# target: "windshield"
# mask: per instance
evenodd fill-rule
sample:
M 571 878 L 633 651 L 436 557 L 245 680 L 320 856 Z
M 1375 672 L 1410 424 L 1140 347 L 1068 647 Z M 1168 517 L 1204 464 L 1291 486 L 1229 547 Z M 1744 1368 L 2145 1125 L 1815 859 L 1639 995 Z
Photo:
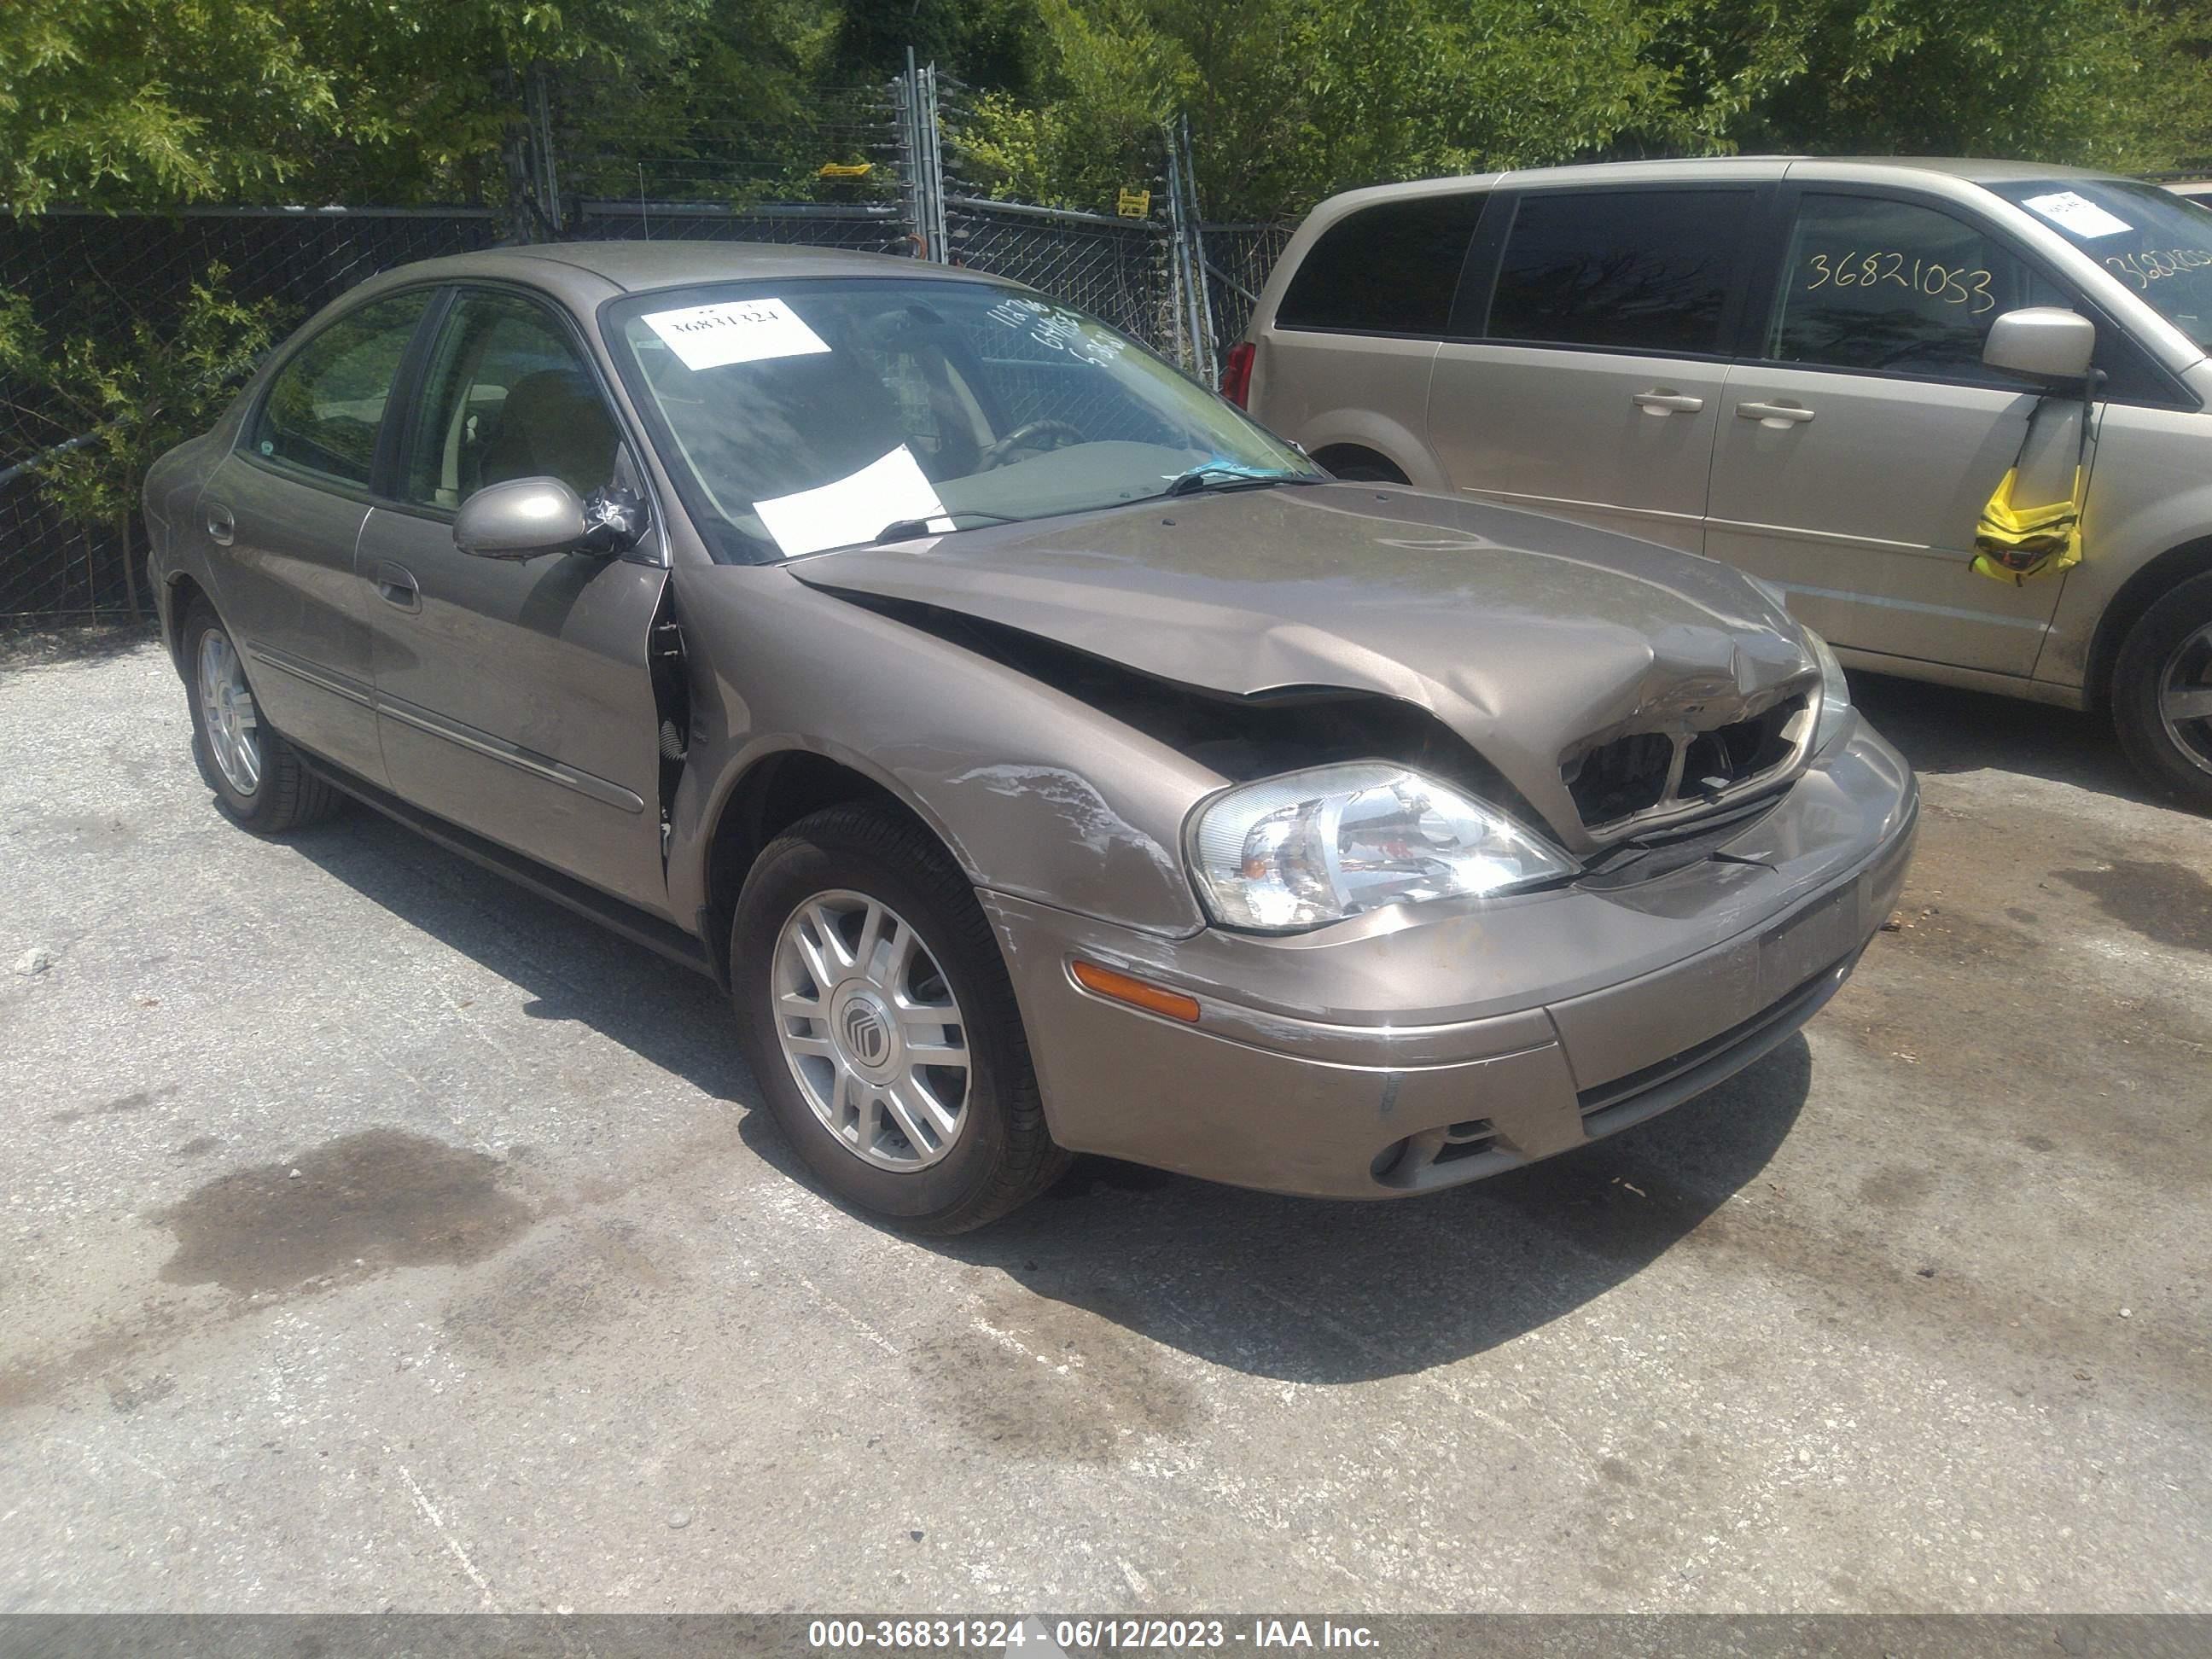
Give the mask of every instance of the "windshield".
M 2076 246 L 2089 254 L 2187 334 L 2201 348 L 2212 349 L 2212 211 L 2155 185 L 2119 179 L 2069 179 L 1984 186 L 2038 216 Z
M 1091 509 L 1163 495 L 1170 487 L 1244 488 L 1324 476 L 1302 455 L 1122 335 L 1077 311 L 997 284 L 890 277 L 727 284 L 625 299 L 609 309 L 608 337 L 702 529 L 724 556 L 749 561 L 793 557 L 829 548 Z

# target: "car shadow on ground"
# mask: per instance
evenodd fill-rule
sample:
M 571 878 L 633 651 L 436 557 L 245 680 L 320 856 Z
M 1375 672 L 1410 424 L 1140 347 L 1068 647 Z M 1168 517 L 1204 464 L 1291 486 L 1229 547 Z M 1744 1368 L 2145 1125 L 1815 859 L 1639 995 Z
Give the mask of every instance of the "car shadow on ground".
M 1800 1036 L 1701 1098 L 1620 1135 L 1553 1160 L 1440 1194 L 1370 1204 L 1309 1200 L 1248 1191 L 1087 1158 L 1042 1198 L 991 1229 L 953 1239 L 902 1239 L 901 1243 L 1004 1273 L 1017 1304 L 1060 1304 L 1240 1372 L 1308 1382 L 1336 1383 L 1415 1372 L 1475 1354 L 1558 1319 L 1652 1264 L 1759 1174 L 1790 1131 L 1810 1089 L 1813 1059 Z M 579 1021 L 734 1109 L 736 1135 L 757 1155 L 795 1181 L 807 1176 L 767 1111 L 737 1049 L 726 1002 L 713 984 L 363 810 L 293 842 L 302 856 L 372 902 L 523 989 L 530 1018 Z
M 1800 1036 L 1707 1094 L 1642 1126 L 1558 1158 L 1440 1194 L 1371 1203 L 1305 1200 L 1256 1193 L 1097 1160 L 1083 1160 L 1042 1200 L 986 1231 L 919 1243 L 968 1262 L 994 1267 L 1036 1295 L 1069 1304 L 1231 1370 L 1288 1381 L 1328 1385 L 1415 1372 L 1478 1354 L 1558 1320 L 1653 1264 L 1758 1177 L 1784 1141 L 1805 1104 L 1814 1071 L 1809 1047 Z
M 410 925 L 465 955 L 529 994 L 521 1012 L 532 1020 L 582 1023 L 708 1095 L 750 1108 L 758 1097 L 732 1037 L 728 1005 L 713 982 L 422 838 L 368 809 L 357 806 L 287 843 L 307 860 Z
M 56 625 L 42 618 L 15 625 L 0 624 L 0 676 L 21 669 L 100 662 L 131 653 L 144 645 L 158 642 L 161 635 L 151 617 Z
M 2142 804 L 2171 805 L 2145 785 L 2121 751 L 2108 715 L 2052 707 L 1996 695 L 1883 676 L 1854 673 L 1850 679 L 1854 702 L 1876 730 L 1903 752 L 1917 771 L 1941 774 L 1988 770 L 2012 773 L 2070 785 Z

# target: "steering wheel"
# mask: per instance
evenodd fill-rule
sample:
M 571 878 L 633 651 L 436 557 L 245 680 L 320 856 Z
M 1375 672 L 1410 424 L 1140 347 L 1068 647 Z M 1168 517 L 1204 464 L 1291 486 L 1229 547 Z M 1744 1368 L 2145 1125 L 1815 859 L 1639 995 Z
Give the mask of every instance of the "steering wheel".
M 1080 443 L 1086 441 L 1083 433 L 1065 421 L 1046 418 L 1028 422 L 989 446 L 981 455 L 979 471 L 990 471 L 1003 465 L 1014 453 L 1044 437 L 1054 438 L 1053 448 L 1061 447 L 1061 441 Z

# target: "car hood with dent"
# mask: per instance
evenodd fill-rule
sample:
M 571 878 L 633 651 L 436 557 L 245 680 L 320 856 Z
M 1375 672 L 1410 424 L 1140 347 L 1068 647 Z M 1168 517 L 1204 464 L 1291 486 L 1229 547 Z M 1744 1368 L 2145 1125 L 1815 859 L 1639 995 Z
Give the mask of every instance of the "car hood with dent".
M 1561 757 L 1598 739 L 1642 730 L 1709 729 L 1757 711 L 1791 683 L 1814 684 L 1818 673 L 1788 616 L 1740 574 L 1717 562 L 1540 515 L 1385 487 L 1335 483 L 1220 492 L 892 545 L 854 548 L 805 557 L 790 568 L 811 586 L 938 606 L 1057 641 L 1164 680 L 1237 696 L 1319 685 L 1382 693 L 1425 707 L 1497 767 L 1571 848 L 1591 846 L 1560 775 Z

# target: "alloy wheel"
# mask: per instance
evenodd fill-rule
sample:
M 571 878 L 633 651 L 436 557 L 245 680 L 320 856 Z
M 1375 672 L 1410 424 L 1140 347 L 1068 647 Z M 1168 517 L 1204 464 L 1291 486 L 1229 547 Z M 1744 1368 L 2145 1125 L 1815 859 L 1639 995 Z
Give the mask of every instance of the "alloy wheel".
M 848 1150 L 872 1165 L 896 1172 L 913 1172 L 936 1164 L 949 1153 L 967 1122 L 972 1068 L 963 1013 L 933 951 L 910 923 L 883 902 L 856 891 L 837 890 L 817 893 L 795 908 L 778 934 L 771 988 L 776 1033 L 789 1069 L 816 1118 Z
M 2160 717 L 2166 736 L 2175 748 L 2198 767 L 2212 772 L 2212 624 L 2208 624 L 2185 638 L 2169 656 L 2160 675 L 2157 690 Z
M 224 631 L 211 627 L 202 635 L 198 656 L 198 690 L 203 719 L 211 757 L 227 782 L 240 796 L 251 797 L 258 789 L 263 769 L 257 709 L 238 654 Z

